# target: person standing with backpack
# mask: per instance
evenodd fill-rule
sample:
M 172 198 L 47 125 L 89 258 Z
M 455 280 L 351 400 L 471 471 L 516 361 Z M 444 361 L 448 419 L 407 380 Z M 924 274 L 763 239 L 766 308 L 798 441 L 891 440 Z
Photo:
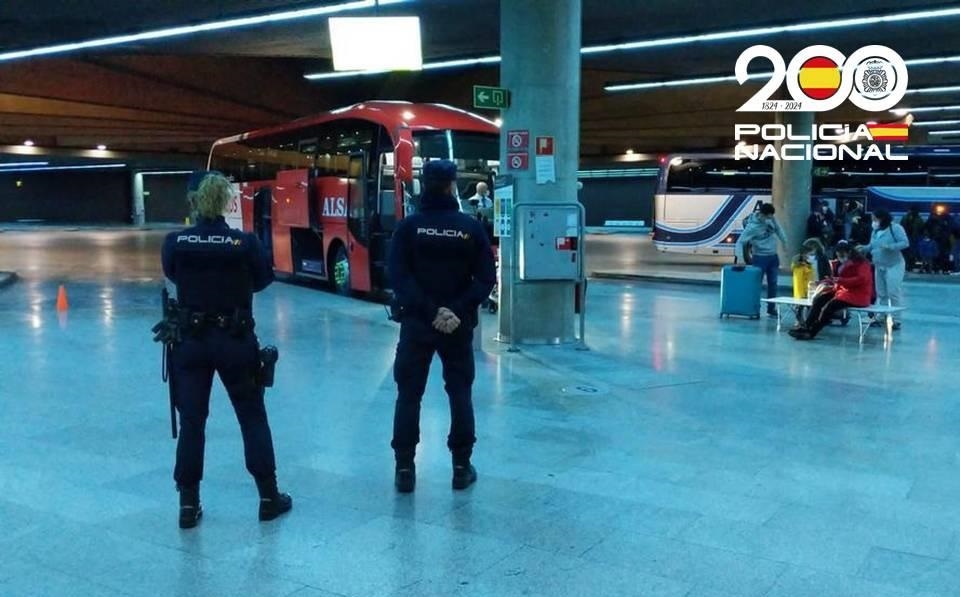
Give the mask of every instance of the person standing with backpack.
M 870 243 L 862 248 L 872 256 L 873 263 L 876 269 L 876 282 L 877 305 L 903 306 L 902 286 L 905 274 L 906 263 L 902 252 L 911 245 L 904 227 L 893 222 L 890 212 L 882 208 L 873 212 L 872 221 L 873 232 Z M 899 329 L 900 323 L 895 321 L 893 329 Z
M 769 203 L 763 203 L 756 212 L 750 215 L 744 222 L 744 229 L 735 247 L 735 255 L 738 260 L 745 263 L 749 262 L 745 258 L 746 248 L 749 244 L 751 257 L 750 264 L 761 269 L 767 284 L 767 298 L 773 298 L 777 296 L 780 262 L 777 251 L 779 242 L 786 246 L 787 240 L 783 230 L 775 218 L 775 207 Z M 776 307 L 768 303 L 767 312 L 772 317 L 776 316 Z

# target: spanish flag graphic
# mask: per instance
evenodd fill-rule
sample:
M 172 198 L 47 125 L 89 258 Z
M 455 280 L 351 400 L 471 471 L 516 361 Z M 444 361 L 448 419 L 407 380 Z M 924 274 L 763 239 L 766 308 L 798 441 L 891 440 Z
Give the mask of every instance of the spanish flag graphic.
M 841 72 L 837 64 L 832 60 L 826 57 L 813 57 L 804 62 L 799 73 L 799 84 L 805 95 L 814 100 L 823 100 L 832 97 L 837 91 L 841 83 Z
M 909 125 L 900 123 L 892 123 L 890 124 L 879 124 L 867 125 L 870 133 L 875 142 L 904 142 L 908 140 Z

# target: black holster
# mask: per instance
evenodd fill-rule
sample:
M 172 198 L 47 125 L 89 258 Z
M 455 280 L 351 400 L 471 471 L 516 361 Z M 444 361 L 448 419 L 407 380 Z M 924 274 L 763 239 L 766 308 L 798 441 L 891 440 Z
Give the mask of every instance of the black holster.
M 257 378 L 257 383 L 264 388 L 273 387 L 275 378 L 275 367 L 279 357 L 279 352 L 276 346 L 268 345 L 259 350 L 259 368 Z

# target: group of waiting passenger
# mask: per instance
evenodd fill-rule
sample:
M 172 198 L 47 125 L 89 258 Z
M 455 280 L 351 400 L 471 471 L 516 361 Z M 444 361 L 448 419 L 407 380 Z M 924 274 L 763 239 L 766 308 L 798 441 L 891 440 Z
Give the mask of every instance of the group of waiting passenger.
M 925 221 L 918 209 L 912 208 L 900 221 L 911 243 L 911 248 L 905 251 L 908 271 L 947 274 L 960 272 L 960 217 L 950 214 L 944 206 L 932 212 Z
M 900 221 L 911 247 L 904 250 L 907 271 L 945 274 L 960 273 L 960 214 L 951 214 L 946 205 L 934 207 L 925 219 L 918 208 L 912 208 Z M 872 236 L 871 219 L 858 200 L 842 200 L 838 202 L 839 215 L 835 215 L 826 201 L 817 201 L 807 221 L 806 232 L 807 238 L 817 238 L 828 248 L 843 239 L 855 244 L 869 245 Z
M 808 238 L 802 245 L 802 252 L 794 258 L 792 265 L 795 275 L 795 297 L 812 299 L 812 307 L 789 334 L 799 340 L 811 340 L 839 314 L 850 308 L 870 306 L 875 300 L 877 304 L 896 306 L 902 305 L 902 286 L 906 268 L 903 252 L 911 247 L 911 242 L 903 226 L 894 222 L 889 212 L 878 208 L 871 216 L 871 233 L 867 242 L 857 243 L 841 238 L 833 248 L 834 258 L 830 258 L 821 238 Z M 777 244 L 786 245 L 786 237 L 775 217 L 773 204 L 764 204 L 744 222 L 744 230 L 736 246 L 737 258 L 760 268 L 766 280 L 768 298 L 776 298 L 780 265 Z M 776 317 L 776 307 L 768 303 L 768 314 Z M 894 323 L 894 329 L 899 329 L 900 323 Z

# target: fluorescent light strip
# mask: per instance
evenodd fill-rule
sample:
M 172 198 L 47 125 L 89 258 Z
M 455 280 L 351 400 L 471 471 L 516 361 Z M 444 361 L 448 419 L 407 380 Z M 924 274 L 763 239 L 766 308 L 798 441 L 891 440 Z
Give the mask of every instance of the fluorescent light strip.
M 948 111 L 960 110 L 960 105 L 948 105 L 944 106 L 926 106 L 910 108 L 896 108 L 889 111 L 897 115 L 903 116 L 909 113 L 921 113 L 925 112 Z
M 919 59 L 915 59 L 904 61 L 909 66 L 916 66 L 942 64 L 953 62 L 960 62 L 960 56 L 946 56 L 944 57 L 935 57 Z
M 500 56 L 488 56 L 476 58 L 448 60 L 423 64 L 422 70 L 435 70 L 460 67 L 500 63 Z M 320 80 L 386 74 L 395 71 L 385 70 L 364 70 L 362 71 L 351 71 L 339 72 L 317 73 L 304 75 L 304 78 L 311 80 Z M 399 71 L 402 72 L 414 72 L 412 71 Z
M 647 177 L 654 177 L 659 175 L 659 168 L 636 168 L 634 169 L 609 169 L 587 170 L 581 170 L 577 172 L 577 179 L 614 178 Z
M 918 122 L 916 121 L 912 123 L 912 126 L 921 127 L 931 126 L 952 125 L 960 124 L 960 120 L 955 119 L 953 120 L 944 120 L 932 121 Z
M 45 166 L 49 164 L 46 160 L 41 162 L 29 162 L 7 163 L 0 163 L 0 168 L 14 168 L 18 167 L 39 166 Z
M 960 130 L 944 130 L 940 131 L 930 131 L 929 134 L 932 135 L 960 135 Z
M 41 47 L 0 53 L 0 62 L 38 56 L 67 53 L 82 50 L 176 37 L 192 34 L 253 26 L 268 23 L 274 23 L 321 16 L 350 11 L 372 8 L 377 5 L 377 0 L 358 0 L 338 4 L 283 11 L 256 16 L 226 19 L 193 25 L 180 26 L 137 33 Z M 379 5 L 397 4 L 408 0 L 380 0 Z
M 915 89 L 908 89 L 906 92 L 907 94 L 918 93 L 924 94 L 929 93 L 944 93 L 960 91 L 960 86 L 955 85 L 953 86 L 946 86 L 925 88 Z
M 12 172 L 32 172 L 53 171 L 74 170 L 97 169 L 104 169 L 123 168 L 127 166 L 124 162 L 117 164 L 103 164 L 85 165 L 63 166 L 34 167 L 26 168 L 16 168 L 4 169 L 0 174 Z
M 581 48 L 581 55 L 588 55 L 671 46 L 679 46 L 712 41 L 720 41 L 803 31 L 856 27 L 884 23 L 898 24 L 902 22 L 960 16 L 960 8 L 945 8 L 947 9 L 915 11 L 869 17 L 859 17 L 794 24 L 790 25 L 754 28 L 694 35 L 671 37 L 614 44 L 591 46 Z M 498 55 L 488 57 L 428 63 L 424 63 L 424 69 L 437 68 L 448 68 L 478 64 L 492 64 L 502 61 Z M 348 71 L 344 72 L 312 73 L 308 74 L 304 77 L 311 80 L 335 79 L 378 74 L 382 74 L 386 71 Z M 952 61 L 945 58 L 931 58 L 926 60 Z
M 889 22 L 898 24 L 904 21 L 919 20 L 960 16 L 960 8 L 948 8 L 944 9 L 916 11 L 871 17 L 859 17 L 802 23 L 791 25 L 764 27 L 686 36 L 681 36 L 616 44 L 587 47 L 581 50 L 581 54 L 591 54 L 679 45 L 713 41 L 720 41 L 794 32 L 856 27 Z
M 738 81 L 735 75 L 723 76 L 705 77 L 686 79 L 640 83 L 619 84 L 606 86 L 603 88 L 608 92 L 631 91 L 653 89 L 679 87 L 699 85 L 706 85 L 718 83 L 733 82 Z M 755 73 L 747 75 L 747 79 L 769 78 L 773 73 Z
M 618 84 L 605 86 L 605 91 L 611 92 L 634 91 L 700 85 L 706 85 L 718 83 L 736 82 L 737 78 L 733 75 L 702 77 L 663 81 Z M 948 62 L 960 62 L 960 55 L 905 60 L 905 64 L 909 66 L 922 66 L 940 64 Z M 747 79 L 766 79 L 772 76 L 772 72 L 748 74 Z

